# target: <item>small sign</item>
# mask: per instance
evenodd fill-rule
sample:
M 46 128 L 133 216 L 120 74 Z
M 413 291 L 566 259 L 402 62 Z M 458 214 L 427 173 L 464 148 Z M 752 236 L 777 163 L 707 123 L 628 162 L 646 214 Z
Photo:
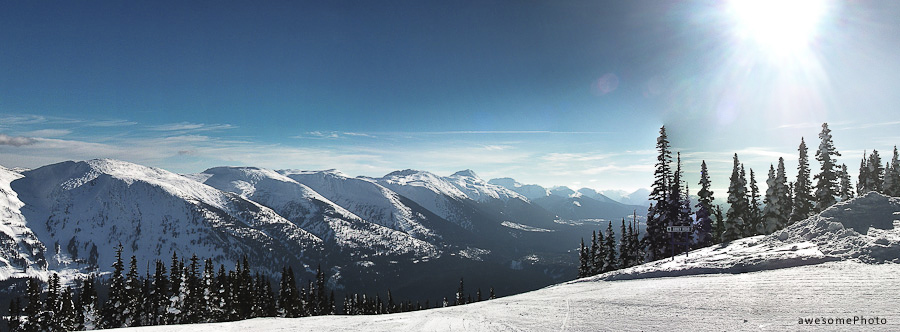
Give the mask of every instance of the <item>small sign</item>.
M 667 232 L 672 233 L 681 233 L 692 232 L 692 227 L 690 226 L 668 226 L 667 228 Z

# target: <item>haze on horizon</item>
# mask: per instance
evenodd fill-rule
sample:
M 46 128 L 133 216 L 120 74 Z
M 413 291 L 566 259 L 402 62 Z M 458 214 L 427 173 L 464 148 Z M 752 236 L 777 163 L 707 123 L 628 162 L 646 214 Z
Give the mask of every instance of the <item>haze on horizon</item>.
M 114 158 L 190 174 L 220 165 L 245 165 L 279 169 L 339 169 L 351 175 L 381 176 L 393 170 L 412 168 L 444 175 L 470 168 L 484 178 L 511 177 L 526 184 L 632 190 L 651 185 L 658 128 L 665 124 L 675 151 L 681 151 L 688 184 L 696 191 L 700 160 L 708 161 L 717 195 L 724 197 L 733 153 L 756 172 L 762 187 L 768 164 L 784 156 L 791 176 L 796 168 L 796 150 L 802 136 L 814 154 L 821 123 L 830 123 L 836 146 L 854 176 L 863 150 L 878 149 L 884 158 L 900 140 L 896 111 L 900 105 L 900 59 L 899 3 L 884 1 L 792 1 L 663 1 L 535 2 L 493 1 L 418 2 L 412 1 L 247 2 L 57 2 L 22 1 L 0 3 L 0 147 L 0 166 L 34 167 L 71 159 Z

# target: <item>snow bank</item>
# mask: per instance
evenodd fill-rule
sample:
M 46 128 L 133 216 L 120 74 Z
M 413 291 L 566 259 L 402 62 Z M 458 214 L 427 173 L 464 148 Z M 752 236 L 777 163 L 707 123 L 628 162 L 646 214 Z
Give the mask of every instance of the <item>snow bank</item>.
M 836 204 L 819 214 L 793 224 L 770 235 L 750 237 L 695 250 L 671 259 L 665 259 L 630 268 L 604 274 L 587 279 L 615 280 L 717 273 L 740 273 L 823 263 L 828 261 L 855 260 L 866 263 L 900 263 L 900 198 L 887 197 L 873 191 L 864 196 Z

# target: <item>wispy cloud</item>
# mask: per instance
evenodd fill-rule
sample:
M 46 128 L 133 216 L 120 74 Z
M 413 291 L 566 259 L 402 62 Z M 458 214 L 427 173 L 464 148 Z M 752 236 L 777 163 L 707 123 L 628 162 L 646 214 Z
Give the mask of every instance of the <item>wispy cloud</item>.
M 40 137 L 55 137 L 64 136 L 69 134 L 73 131 L 66 129 L 42 129 L 40 130 L 36 130 L 23 133 L 23 135 L 27 136 Z
M 182 122 L 178 123 L 174 123 L 152 126 L 148 128 L 155 131 L 163 131 L 172 132 L 176 131 L 185 132 L 213 131 L 233 129 L 237 127 L 229 124 L 213 124 L 195 123 Z
M 19 147 L 29 145 L 35 144 L 36 140 L 30 137 L 16 136 L 11 136 L 4 134 L 0 134 L 0 145 L 3 145 Z
M 93 121 L 90 121 L 86 123 L 87 126 L 100 127 L 110 127 L 129 126 L 136 125 L 137 122 L 125 120 L 97 120 Z

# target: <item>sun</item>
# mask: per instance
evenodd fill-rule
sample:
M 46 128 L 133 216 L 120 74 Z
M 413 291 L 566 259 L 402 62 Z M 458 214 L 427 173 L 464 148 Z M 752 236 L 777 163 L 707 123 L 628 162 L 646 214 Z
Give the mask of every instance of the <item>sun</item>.
M 790 55 L 807 48 L 817 37 L 820 23 L 827 12 L 828 4 L 827 0 L 731 0 L 728 4 L 728 9 L 734 21 L 737 35 L 740 39 L 753 42 L 760 50 L 776 56 Z

